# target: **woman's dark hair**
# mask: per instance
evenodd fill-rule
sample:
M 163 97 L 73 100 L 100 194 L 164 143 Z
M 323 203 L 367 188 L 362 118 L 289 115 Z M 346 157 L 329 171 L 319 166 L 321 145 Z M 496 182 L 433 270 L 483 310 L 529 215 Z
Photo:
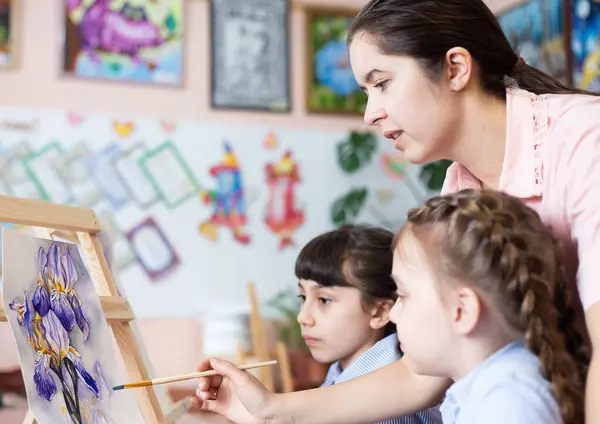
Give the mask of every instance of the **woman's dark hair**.
M 368 305 L 380 300 L 396 300 L 396 285 L 391 277 L 393 254 L 391 248 L 394 237 L 393 233 L 382 228 L 363 225 L 344 225 L 335 230 L 324 233 L 313 239 L 303 247 L 296 261 L 295 272 L 297 278 L 314 281 L 325 287 L 339 286 L 356 288 L 360 291 L 364 304 Z M 385 335 L 396 332 L 394 324 L 390 322 L 385 329 Z
M 444 59 L 448 50 L 455 47 L 462 47 L 468 50 L 479 66 L 481 81 L 484 90 L 504 100 L 507 85 L 511 85 L 511 79 L 522 89 L 538 94 L 557 94 L 570 93 L 600 95 L 569 87 L 541 71 L 525 63 L 511 46 L 495 16 L 482 0 L 370 0 L 362 9 L 354 20 L 348 35 L 348 45 L 358 33 L 368 33 L 383 54 L 408 56 L 417 60 L 430 74 L 432 78 L 438 77 L 443 68 Z

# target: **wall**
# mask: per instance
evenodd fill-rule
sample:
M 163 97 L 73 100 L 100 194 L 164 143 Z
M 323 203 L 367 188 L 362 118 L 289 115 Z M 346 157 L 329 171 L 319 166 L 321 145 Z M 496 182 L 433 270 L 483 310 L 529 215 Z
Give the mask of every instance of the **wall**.
M 222 230 L 216 245 L 198 232 L 198 225 L 210 215 L 210 211 L 197 196 L 173 211 L 160 202 L 144 209 L 132 202 L 117 210 L 105 201 L 91 205 L 99 214 L 109 210 L 119 230 L 124 233 L 148 217 L 154 218 L 177 251 L 182 266 L 157 283 L 150 280 L 139 265 L 124 267 L 119 276 L 138 316 L 192 316 L 201 309 L 235 307 L 246 305 L 245 283 L 252 280 L 258 284 L 260 298 L 265 300 L 281 288 L 293 285 L 293 263 L 299 247 L 316 234 L 331 228 L 329 213 L 332 198 L 357 185 L 370 185 L 374 195 L 361 219 L 370 222 L 381 222 L 380 209 L 384 210 L 385 219 L 398 225 L 406 209 L 421 201 L 407 185 L 386 177 L 380 166 L 380 158 L 391 150 L 389 143 L 381 142 L 374 159 L 367 169 L 352 177 L 345 176 L 336 166 L 335 150 L 337 143 L 347 136 L 349 129 L 365 129 L 361 118 L 309 116 L 304 110 L 303 19 L 300 5 L 321 3 L 317 0 L 294 3 L 291 16 L 291 67 L 293 111 L 287 115 L 241 112 L 211 111 L 209 105 L 209 71 L 208 4 L 202 0 L 188 0 L 185 88 L 179 89 L 157 88 L 116 83 L 84 81 L 59 77 L 59 37 L 57 24 L 61 10 L 60 0 L 22 0 L 21 54 L 19 68 L 0 73 L 0 119 L 39 120 L 38 132 L 30 135 L 0 131 L 0 155 L 9 160 L 17 155 L 36 154 L 56 140 L 67 157 L 76 151 L 81 141 L 91 157 L 109 146 L 123 154 L 142 140 L 145 153 L 171 138 L 184 157 L 203 189 L 211 189 L 216 183 L 207 169 L 223 160 L 223 139 L 229 139 L 238 157 L 250 198 L 248 231 L 254 236 L 250 246 L 242 246 L 234 241 L 227 230 Z M 298 191 L 300 202 L 306 209 L 307 221 L 294 237 L 296 246 L 281 252 L 277 251 L 275 237 L 266 229 L 263 220 L 268 197 L 264 174 L 264 164 L 277 160 L 285 148 L 291 148 L 299 164 L 303 181 Z M 137 130 L 132 137 L 119 139 L 113 130 L 113 121 L 132 120 Z M 277 151 L 266 151 L 262 144 L 270 130 L 277 133 L 280 145 Z M 167 135 L 161 132 L 162 119 L 177 121 L 177 130 Z M 55 176 L 57 163 L 42 162 L 37 172 Z M 17 194 L 26 197 L 37 197 L 39 193 L 31 185 L 21 187 Z M 72 124 L 67 111 L 75 111 L 86 119 L 82 124 Z M 362 1 L 329 0 L 329 4 L 361 6 Z M 415 180 L 418 169 L 408 166 L 407 177 Z M 57 199 L 66 194 L 59 185 L 54 187 Z M 25 137 L 28 151 L 20 151 Z M 323 190 L 323 182 L 327 179 L 328 192 Z M 505 8 L 509 2 L 495 3 Z M 416 193 L 423 193 L 422 187 L 416 187 Z M 391 192 L 393 199 L 384 199 Z
M 188 41 L 186 47 L 186 79 L 184 89 L 149 88 L 145 86 L 69 80 L 59 76 L 59 56 L 60 36 L 57 23 L 61 14 L 60 0 L 20 0 L 22 4 L 23 27 L 21 33 L 22 54 L 19 69 L 0 73 L 0 105 L 43 108 L 60 108 L 88 113 L 93 112 L 108 112 L 135 116 L 141 115 L 159 118 L 189 119 L 241 123 L 253 123 L 258 120 L 271 125 L 281 125 L 301 127 L 347 129 L 351 127 L 362 127 L 362 121 L 357 118 L 341 118 L 308 116 L 304 109 L 304 67 L 302 60 L 304 53 L 304 22 L 301 5 L 324 4 L 325 0 L 312 0 L 292 1 L 291 24 L 291 67 L 293 112 L 288 115 L 211 111 L 209 103 L 209 71 L 208 0 L 188 0 L 187 10 L 188 14 L 187 29 Z M 518 4 L 521 0 L 489 0 L 488 5 L 496 11 Z M 364 0 L 327 0 L 326 4 L 360 8 Z

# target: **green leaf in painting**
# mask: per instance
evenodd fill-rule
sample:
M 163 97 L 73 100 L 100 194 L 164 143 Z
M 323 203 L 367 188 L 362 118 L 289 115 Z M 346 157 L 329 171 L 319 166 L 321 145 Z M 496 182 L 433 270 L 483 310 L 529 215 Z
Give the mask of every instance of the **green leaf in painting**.
M 360 169 L 371 161 L 377 147 L 377 138 L 371 133 L 367 133 L 351 132 L 350 137 L 337 145 L 337 149 L 338 163 L 343 170 L 348 173 L 353 173 Z
M 369 191 L 365 188 L 355 188 L 350 191 L 338 199 L 333 202 L 331 209 L 331 215 L 332 223 L 337 227 L 347 224 L 352 223 L 360 213 L 364 206 Z

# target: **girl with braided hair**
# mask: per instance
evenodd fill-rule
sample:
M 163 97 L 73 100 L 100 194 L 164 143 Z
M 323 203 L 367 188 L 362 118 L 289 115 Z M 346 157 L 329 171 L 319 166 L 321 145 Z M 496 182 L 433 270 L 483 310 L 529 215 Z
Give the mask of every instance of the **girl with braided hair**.
M 572 88 L 527 64 L 511 46 L 494 15 L 482 0 L 368 0 L 354 20 L 347 38 L 350 61 L 356 80 L 368 97 L 364 118 L 367 123 L 377 128 L 411 163 L 422 164 L 444 159 L 453 162 L 447 172 L 442 193 L 451 193 L 466 189 L 494 189 L 510 194 L 536 210 L 562 244 L 568 287 L 578 290 L 568 307 L 576 313 L 561 314 L 561 321 L 569 320 L 570 331 L 582 334 L 580 345 L 591 351 L 585 390 L 586 424 L 600 424 L 600 95 Z M 201 407 L 231 417 L 243 410 L 248 415 L 243 424 L 283 423 L 306 424 L 362 424 L 407 415 L 437 404 L 451 383 L 449 378 L 416 375 L 403 359 L 355 379 L 328 387 L 294 393 L 274 394 L 227 362 L 205 360 L 199 366 L 200 370 L 215 368 L 220 376 L 200 380 L 198 386 Z
M 513 424 L 580 424 L 584 422 L 584 382 L 588 357 L 581 350 L 581 341 L 565 318 L 571 293 L 553 237 L 536 213 L 516 198 L 496 191 L 464 190 L 457 193 L 432 198 L 423 206 L 409 212 L 408 221 L 394 241 L 394 256 L 392 276 L 397 285 L 398 300 L 390 312 L 390 318 L 396 325 L 405 363 L 417 374 L 449 378 L 455 382 L 448 390 L 441 408 L 444 424 L 508 423 Z

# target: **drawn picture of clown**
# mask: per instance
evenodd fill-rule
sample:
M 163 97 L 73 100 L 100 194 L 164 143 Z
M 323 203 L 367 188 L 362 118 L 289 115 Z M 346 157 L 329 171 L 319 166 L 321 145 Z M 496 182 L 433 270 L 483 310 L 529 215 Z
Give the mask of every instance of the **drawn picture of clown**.
M 200 232 L 211 240 L 216 241 L 219 227 L 226 227 L 230 228 L 235 239 L 242 244 L 250 243 L 250 237 L 245 231 L 245 226 L 247 222 L 245 195 L 242 183 L 242 178 L 236 157 L 229 143 L 225 142 L 225 157 L 221 163 L 210 168 L 210 174 L 218 181 L 215 190 L 202 191 L 200 195 L 201 199 L 204 203 L 213 207 L 213 212 L 210 218 L 200 225 Z

